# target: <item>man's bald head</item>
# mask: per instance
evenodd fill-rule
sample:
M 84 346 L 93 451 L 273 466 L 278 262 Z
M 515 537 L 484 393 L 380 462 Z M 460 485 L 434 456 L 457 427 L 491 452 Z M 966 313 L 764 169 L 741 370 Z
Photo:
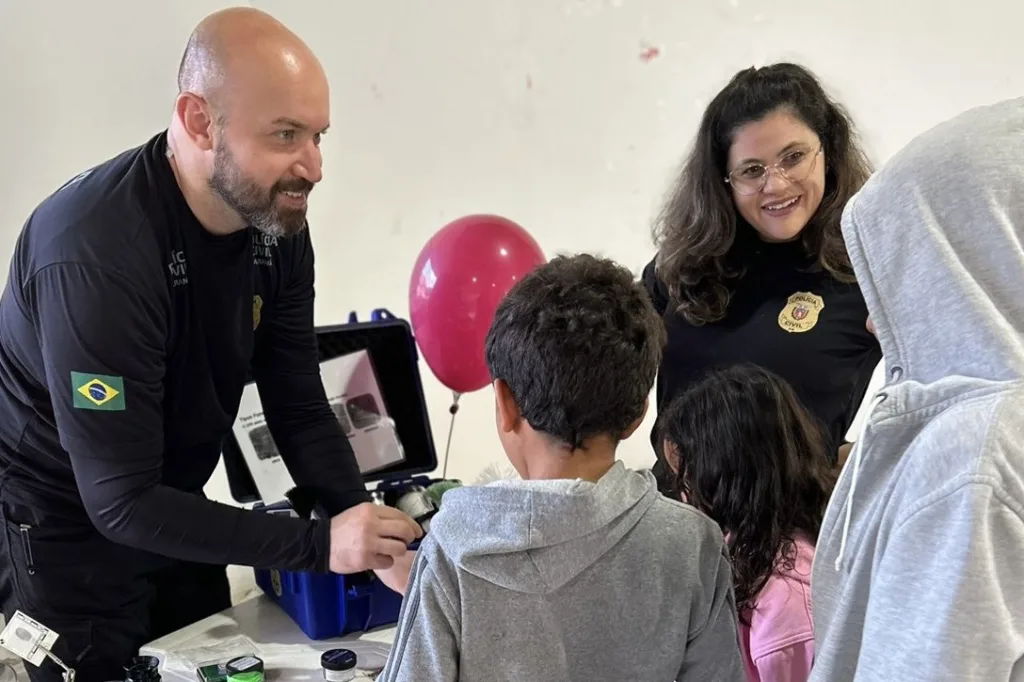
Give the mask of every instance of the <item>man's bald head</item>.
M 323 68 L 308 46 L 284 25 L 266 13 L 250 8 L 232 8 L 209 15 L 196 27 L 190 37 L 177 75 L 179 91 L 170 132 L 179 169 L 207 185 L 217 213 L 236 216 L 217 231 L 251 225 L 275 237 L 292 234 L 304 228 L 307 194 L 321 178 L 320 138 L 329 124 L 329 89 Z
M 196 27 L 190 36 L 179 67 L 178 78 L 179 93 L 189 92 L 215 102 L 224 94 L 231 94 L 271 75 L 292 79 L 303 77 L 326 80 L 320 63 L 306 44 L 278 20 L 266 13 L 249 7 L 235 7 L 216 12 L 203 19 Z

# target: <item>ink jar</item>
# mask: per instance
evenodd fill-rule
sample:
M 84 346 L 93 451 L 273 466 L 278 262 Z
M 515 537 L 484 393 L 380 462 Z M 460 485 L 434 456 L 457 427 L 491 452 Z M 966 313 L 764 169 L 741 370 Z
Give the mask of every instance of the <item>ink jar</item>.
M 356 672 L 357 656 L 353 651 L 346 649 L 333 649 L 324 652 L 321 657 L 321 665 L 325 682 L 346 682 L 355 679 Z
M 264 678 L 264 662 L 259 658 L 252 655 L 248 655 L 235 658 L 227 662 L 225 669 L 227 673 L 227 682 L 263 682 Z

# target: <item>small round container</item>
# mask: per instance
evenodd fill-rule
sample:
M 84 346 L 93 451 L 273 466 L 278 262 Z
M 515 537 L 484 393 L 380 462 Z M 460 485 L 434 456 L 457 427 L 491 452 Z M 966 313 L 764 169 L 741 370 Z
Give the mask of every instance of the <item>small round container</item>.
M 357 656 L 353 651 L 346 649 L 333 649 L 324 652 L 321 657 L 321 665 L 325 682 L 347 682 L 355 678 L 356 672 Z
M 262 676 L 264 669 L 264 662 L 258 657 L 251 655 L 248 655 L 235 658 L 227 662 L 225 668 L 229 676 L 233 676 L 248 673 L 258 673 Z

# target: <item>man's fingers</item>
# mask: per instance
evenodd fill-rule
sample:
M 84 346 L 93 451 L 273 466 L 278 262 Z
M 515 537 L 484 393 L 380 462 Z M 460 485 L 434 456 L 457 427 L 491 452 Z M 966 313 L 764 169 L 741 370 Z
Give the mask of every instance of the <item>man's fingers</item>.
M 398 540 L 386 538 L 377 538 L 372 543 L 368 549 L 376 555 L 385 555 L 392 558 L 401 557 L 404 553 L 408 551 L 407 543 Z
M 401 521 L 408 525 L 414 534 L 414 538 L 422 537 L 423 533 L 422 528 L 412 519 L 407 515 L 398 509 L 386 506 L 377 506 L 376 510 L 378 514 L 378 518 L 385 520 Z
M 408 523 L 405 523 L 399 520 L 390 519 L 379 522 L 380 536 L 403 540 L 407 546 L 417 537 L 414 529 L 410 527 Z

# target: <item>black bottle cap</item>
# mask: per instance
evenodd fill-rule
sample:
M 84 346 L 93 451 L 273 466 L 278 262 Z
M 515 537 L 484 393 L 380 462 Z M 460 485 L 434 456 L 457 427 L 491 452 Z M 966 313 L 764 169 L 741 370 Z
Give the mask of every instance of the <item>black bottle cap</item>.
M 321 657 L 321 667 L 326 670 L 341 672 L 354 669 L 357 663 L 357 656 L 353 651 L 346 649 L 333 649 L 324 652 Z

